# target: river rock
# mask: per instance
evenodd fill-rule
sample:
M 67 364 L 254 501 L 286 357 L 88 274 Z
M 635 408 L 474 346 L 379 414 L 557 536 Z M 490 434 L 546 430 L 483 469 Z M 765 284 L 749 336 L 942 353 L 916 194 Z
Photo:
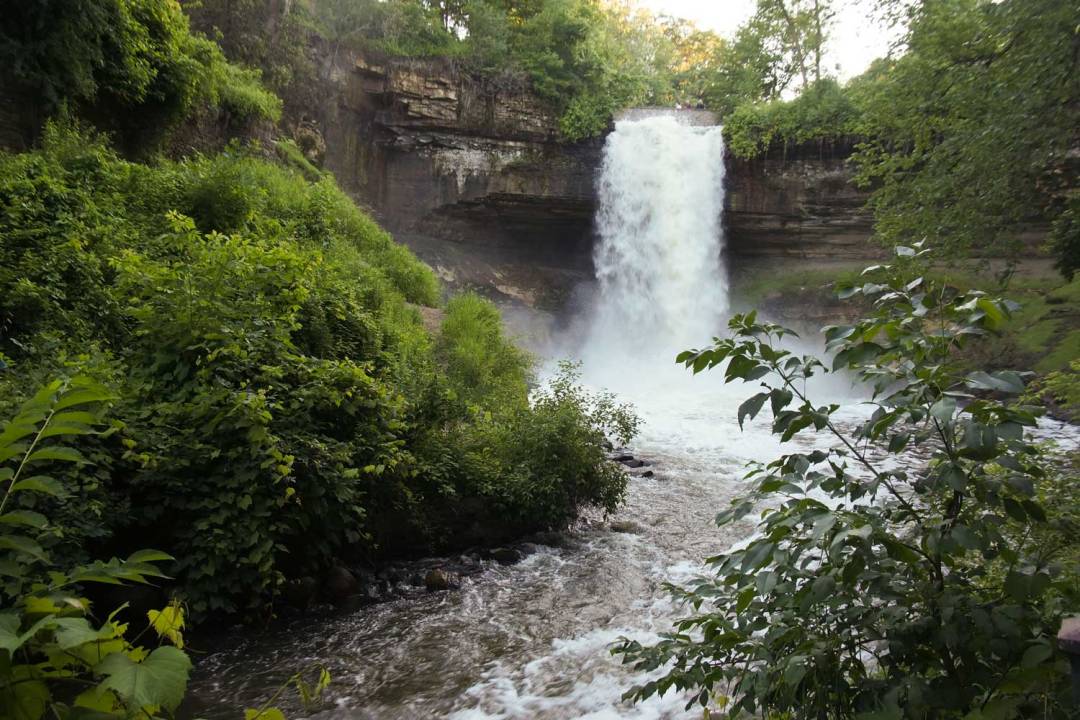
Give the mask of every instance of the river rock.
M 622 462 L 622 464 L 629 468 L 638 468 L 643 467 L 647 464 L 643 461 L 638 459 L 631 459 L 626 461 Z
M 432 592 L 445 590 L 449 590 L 452 586 L 452 576 L 444 570 L 436 568 L 428 572 L 424 579 L 424 584 L 427 590 Z
M 334 602 L 339 602 L 356 593 L 359 588 L 359 583 L 351 571 L 341 566 L 334 566 L 328 572 L 324 580 L 323 588 L 328 599 Z
M 643 526 L 632 520 L 613 520 L 609 526 L 611 531 L 619 533 L 634 534 L 641 534 L 644 530 Z
M 565 545 L 566 539 L 562 533 L 554 531 L 540 531 L 529 536 L 529 541 L 538 545 L 553 547 L 561 547 Z
M 622 463 L 626 463 L 634 460 L 634 456 L 631 454 L 623 452 L 613 454 L 611 458 L 614 462 Z
M 307 609 L 313 604 L 316 598 L 318 590 L 318 584 L 314 577 L 305 576 L 300 578 L 296 578 L 289 580 L 284 589 L 284 598 L 290 606 L 300 609 Z
M 522 558 L 522 554 L 517 550 L 513 548 L 500 547 L 493 549 L 490 553 L 491 557 L 501 565 L 511 565 L 519 562 Z

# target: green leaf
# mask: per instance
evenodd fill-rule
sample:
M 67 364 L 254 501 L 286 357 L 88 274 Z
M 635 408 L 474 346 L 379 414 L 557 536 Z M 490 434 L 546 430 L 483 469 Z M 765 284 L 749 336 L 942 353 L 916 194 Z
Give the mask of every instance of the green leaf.
M 942 395 L 931 407 L 930 412 L 931 416 L 937 420 L 941 425 L 949 425 L 954 417 L 957 405 L 955 398 Z
M 43 681 L 30 679 L 26 677 L 16 677 L 11 684 L 0 687 L 0 704 L 3 708 L 4 715 L 11 720 L 38 720 L 43 717 L 51 697 L 47 686 Z
M 1030 668 L 1041 664 L 1053 657 L 1054 653 L 1052 646 L 1049 643 L 1041 642 L 1028 648 L 1024 653 L 1021 660 L 1021 666 L 1025 668 Z
M 137 711 L 142 708 L 153 707 L 162 707 L 170 711 L 175 710 L 183 698 L 186 689 L 191 662 L 187 655 L 176 647 L 164 646 L 156 649 L 141 662 L 135 662 L 124 653 L 115 653 L 108 656 L 94 668 L 96 674 L 107 676 L 98 687 L 113 690 L 118 695 L 130 711 Z
M 769 394 L 772 412 L 774 416 L 780 413 L 793 399 L 793 393 L 783 388 L 777 388 L 772 390 Z
M 758 413 L 766 400 L 770 397 L 769 393 L 762 392 L 755 395 L 743 402 L 738 409 L 738 422 L 741 430 L 743 427 L 744 420 L 748 417 L 752 420 Z
M 142 549 L 129 556 L 126 563 L 133 563 L 173 562 L 175 558 L 167 553 L 150 549 Z
M 755 570 L 767 563 L 771 557 L 775 549 L 775 544 L 770 542 L 758 541 L 747 550 L 743 558 L 742 565 L 744 571 L 750 571 Z
M 32 453 L 27 460 L 27 464 L 46 461 L 57 461 L 83 463 L 87 462 L 80 452 L 73 448 L 56 446 L 43 448 Z
M 46 554 L 39 544 L 33 539 L 18 535 L 0 535 L 0 549 L 7 549 L 26 554 L 44 562 L 48 561 Z
M 989 390 L 1012 394 L 1018 394 L 1023 392 L 1025 388 L 1022 377 L 1019 373 L 1011 371 L 1000 371 L 992 373 L 977 371 L 968 375 L 965 381 L 968 386 L 974 389 Z
M 72 391 L 64 394 L 55 404 L 54 409 L 58 411 L 73 407 L 90 404 L 95 404 L 113 399 L 113 396 L 101 387 L 89 387 Z
M 64 650 L 75 648 L 90 642 L 95 642 L 99 640 L 113 638 L 115 633 L 111 629 L 105 628 L 98 629 L 93 627 L 86 618 L 79 617 L 77 618 L 57 618 L 53 620 L 56 642 L 59 647 Z
M 178 648 L 182 649 L 184 645 L 182 631 L 186 625 L 183 611 L 178 603 L 174 602 L 160 611 L 150 610 L 147 614 L 151 625 L 159 637 L 166 637 Z
M 997 436 L 995 428 L 975 422 L 968 422 L 965 427 L 960 454 L 965 457 L 980 460 L 989 460 L 996 456 Z
M 67 494 L 60 482 L 48 476 L 37 475 L 19 480 L 11 486 L 11 493 L 26 491 L 29 492 L 37 492 L 57 497 L 61 497 Z
M 838 353 L 834 358 L 832 368 L 834 372 L 844 368 L 862 366 L 879 355 L 884 352 L 884 348 L 877 344 L 872 342 L 863 342 L 856 345 L 851 346 Z
M 31 527 L 38 529 L 44 528 L 48 522 L 45 516 L 36 512 L 21 510 L 16 510 L 0 515 L 0 523 L 11 525 L 19 525 Z

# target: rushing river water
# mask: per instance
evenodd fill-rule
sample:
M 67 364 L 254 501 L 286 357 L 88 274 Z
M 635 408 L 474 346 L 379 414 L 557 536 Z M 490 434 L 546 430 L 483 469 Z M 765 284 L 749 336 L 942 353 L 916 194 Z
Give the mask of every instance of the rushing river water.
M 629 687 L 644 680 L 609 654 L 610 645 L 622 635 L 648 642 L 685 611 L 671 602 L 661 583 L 686 581 L 703 571 L 702 559 L 747 538 L 749 525 L 717 529 L 712 520 L 738 490 L 746 461 L 773 459 L 781 450 L 762 417 L 741 432 L 735 420 L 736 405 L 754 389 L 722 386 L 717 373 L 693 377 L 673 364 L 674 353 L 719 334 L 727 307 L 721 229 L 723 147 L 719 128 L 693 127 L 668 116 L 620 122 L 608 140 L 600 180 L 599 241 L 596 257 L 599 290 L 593 307 L 581 317 L 577 339 L 560 350 L 583 359 L 586 383 L 612 389 L 636 406 L 645 423 L 631 450 L 652 463 L 653 478 L 632 477 L 625 506 L 613 518 L 586 517 L 554 546 L 541 545 L 520 563 L 506 567 L 491 563 L 456 590 L 397 600 L 332 616 L 296 621 L 264 636 L 241 637 L 200 662 L 194 686 L 198 715 L 235 718 L 243 706 L 258 706 L 294 671 L 316 663 L 328 667 L 333 677 L 328 705 L 318 717 L 386 720 L 424 718 L 533 720 L 583 718 L 701 718 L 701 710 L 684 712 L 685 698 L 673 694 L 633 706 L 620 698 Z M 826 386 L 831 401 L 851 388 Z M 847 417 L 861 414 L 854 402 Z

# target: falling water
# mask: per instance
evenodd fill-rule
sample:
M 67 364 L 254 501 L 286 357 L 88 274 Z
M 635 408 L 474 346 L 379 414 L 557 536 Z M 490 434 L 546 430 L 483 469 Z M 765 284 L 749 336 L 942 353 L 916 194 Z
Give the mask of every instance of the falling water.
M 721 253 L 723 243 L 721 217 L 723 205 L 724 149 L 721 127 L 693 125 L 696 114 L 673 113 L 620 120 L 606 142 L 599 183 L 598 242 L 594 255 L 599 291 L 583 355 L 588 367 L 605 375 L 614 363 L 623 371 L 654 372 L 658 364 L 670 367 L 674 353 L 717 334 L 727 310 L 727 288 Z

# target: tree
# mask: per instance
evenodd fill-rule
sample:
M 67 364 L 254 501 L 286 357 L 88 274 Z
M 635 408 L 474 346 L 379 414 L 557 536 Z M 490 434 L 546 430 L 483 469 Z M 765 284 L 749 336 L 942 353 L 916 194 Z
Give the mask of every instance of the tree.
M 823 78 L 821 64 L 830 22 L 834 14 L 830 0 L 758 0 L 755 13 L 737 32 L 732 43 L 717 43 L 712 57 L 707 63 L 711 77 L 704 92 L 709 107 L 726 116 L 743 104 L 778 99 L 786 90 L 805 90 Z
M 1078 166 L 1071 158 L 1080 141 L 1075 118 L 1080 110 L 1080 37 L 1076 32 L 1076 4 L 1057 0 L 926 0 L 906 6 L 910 19 L 901 58 L 881 62 L 850 86 L 863 118 L 860 133 L 867 138 L 856 158 L 862 182 L 876 188 L 872 201 L 879 235 L 891 243 L 932 236 L 943 251 L 984 255 L 1016 251 L 1026 230 L 1041 223 L 1060 221 L 1056 231 L 1063 272 L 1077 266 L 1067 250 L 1076 231 L 1066 212 L 1077 187 Z
M 831 448 L 789 453 L 767 464 L 753 464 L 747 476 L 751 489 L 716 518 L 723 525 L 757 513 L 758 523 L 748 543 L 708 560 L 714 574 L 687 588 L 672 588 L 694 611 L 652 647 L 626 640 L 614 651 L 641 670 L 664 669 L 664 675 L 628 693 L 639 699 L 674 688 L 691 691 L 690 704 L 717 702 L 733 716 L 775 713 L 789 718 L 1020 718 L 1065 716 L 1066 664 L 1055 652 L 1054 635 L 1077 575 L 1063 576 L 1054 558 L 1063 548 L 1051 539 L 1060 513 L 1072 510 L 1037 500 L 1053 470 L 1025 431 L 1036 423 L 1033 409 L 1018 402 L 1026 374 L 1008 371 L 961 373 L 955 353 L 971 340 L 995 331 L 1009 315 L 1010 302 L 935 285 L 915 272 L 926 250 L 899 246 L 897 263 L 867 269 L 863 285 L 838 287 L 841 297 L 863 296 L 874 310 L 854 325 L 825 328 L 835 371 L 851 371 L 873 390 L 873 414 L 853 426 L 841 419 L 838 405 L 814 402 L 805 381 L 827 370 L 816 356 L 796 356 L 782 345 L 791 332 L 747 313 L 730 320 L 732 335 L 703 350 L 686 351 L 678 358 L 696 372 L 725 364 L 725 381 L 761 381 L 762 389 L 738 407 L 739 425 L 770 406 L 773 432 L 785 442 L 805 431 L 823 432 L 833 440 Z M 1065 541 L 1076 552 L 1075 534 Z

